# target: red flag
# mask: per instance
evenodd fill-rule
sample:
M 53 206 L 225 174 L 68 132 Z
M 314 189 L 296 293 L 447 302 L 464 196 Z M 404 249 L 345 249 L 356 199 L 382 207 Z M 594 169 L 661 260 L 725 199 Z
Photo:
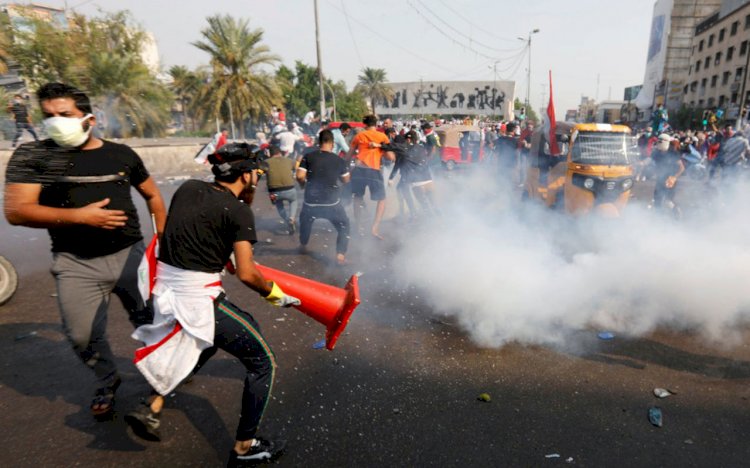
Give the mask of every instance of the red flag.
M 158 250 L 158 237 L 155 233 L 145 252 L 144 256 L 138 268 L 138 287 L 142 297 L 146 301 L 150 298 L 156 279 L 156 273 Z
M 553 91 L 551 71 L 549 71 L 550 95 L 547 111 L 547 121 L 545 124 L 545 129 L 549 144 L 550 154 L 558 156 L 560 151 L 557 141 L 555 131 L 556 133 L 556 122 L 554 105 L 553 100 Z

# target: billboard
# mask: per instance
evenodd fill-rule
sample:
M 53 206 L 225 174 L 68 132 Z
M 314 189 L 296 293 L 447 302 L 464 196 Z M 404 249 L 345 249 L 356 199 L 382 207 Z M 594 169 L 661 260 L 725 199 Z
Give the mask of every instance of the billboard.
M 511 118 L 515 96 L 515 81 L 421 81 L 416 82 L 389 83 L 392 93 L 392 98 L 385 101 L 375 103 L 375 112 L 381 115 L 468 115 L 499 116 L 503 118 Z
M 637 86 L 632 86 L 624 88 L 624 100 L 629 102 L 630 101 L 635 100 L 636 98 L 643 86 L 641 85 L 635 85 Z
M 656 96 L 661 95 L 656 90 L 657 85 L 664 79 L 664 69 L 666 61 L 667 47 L 671 25 L 671 16 L 673 5 L 673 0 L 658 0 L 654 5 L 646 67 L 644 78 L 643 87 L 634 101 L 639 109 L 646 109 L 652 107 Z

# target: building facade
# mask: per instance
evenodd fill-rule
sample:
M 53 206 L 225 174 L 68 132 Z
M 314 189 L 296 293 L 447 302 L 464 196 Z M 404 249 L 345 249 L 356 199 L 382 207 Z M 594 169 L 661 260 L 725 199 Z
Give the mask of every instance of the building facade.
M 671 110 L 677 109 L 681 106 L 683 88 L 688 79 L 692 42 L 696 25 L 708 16 L 721 8 L 722 0 L 657 0 L 654 6 L 650 39 L 643 87 L 635 100 L 636 106 L 647 114 L 649 110 L 661 104 Z
M 748 83 L 748 67 L 750 60 L 750 0 L 740 1 L 726 1 L 722 8 L 697 25 L 690 57 L 689 79 L 683 88 L 683 104 L 698 109 L 709 109 L 723 112 L 725 120 L 737 120 L 742 106 L 750 104 L 750 83 Z

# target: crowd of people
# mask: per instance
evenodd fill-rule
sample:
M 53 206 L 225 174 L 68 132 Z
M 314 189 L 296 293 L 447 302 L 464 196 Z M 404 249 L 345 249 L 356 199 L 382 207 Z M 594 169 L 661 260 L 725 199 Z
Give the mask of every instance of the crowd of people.
M 736 131 L 733 126 L 727 125 L 723 129 L 713 128 L 706 130 L 673 130 L 666 121 L 665 112 L 657 109 L 653 125 L 645 128 L 637 133 L 638 160 L 634 162 L 635 181 L 654 180 L 655 186 L 652 207 L 656 209 L 665 209 L 680 217 L 680 208 L 674 201 L 678 180 L 686 173 L 694 179 L 712 184 L 720 180 L 726 183 L 738 177 L 746 166 L 750 153 L 750 144 L 748 140 L 750 125 Z M 662 131 L 654 131 L 654 126 Z
M 413 218 L 440 215 L 434 187 L 434 171 L 440 164 L 441 142 L 433 127 L 449 123 L 468 126 L 461 139 L 462 158 L 473 162 L 490 161 L 510 183 L 522 183 L 534 128 L 533 122 L 481 122 L 470 119 L 450 121 L 403 121 L 365 116 L 360 126 L 345 124 L 317 131 L 315 113 L 309 113 L 301 125 L 286 122 L 283 111 L 275 109 L 271 119 L 273 130 L 267 139 L 261 134 L 260 145 L 227 141 L 227 132 L 220 132 L 205 158 L 214 177 L 213 181 L 189 180 L 178 188 L 167 211 L 159 189 L 140 157 L 130 147 L 98 138 L 93 131 L 97 121 L 87 94 L 64 83 L 47 83 L 36 92 L 48 138 L 23 144 L 14 151 L 6 172 L 4 212 L 10 224 L 47 229 L 52 241 L 53 271 L 63 328 L 78 359 L 93 372 L 96 383 L 90 405 L 91 414 L 99 419 L 112 415 L 121 378 L 106 336 L 107 311 L 112 293 L 120 298 L 136 331 L 132 336 L 145 345 L 136 354 L 139 369 L 153 389 L 142 405 L 125 416 L 137 436 L 158 441 L 165 396 L 199 369 L 220 348 L 237 358 L 246 369 L 239 424 L 229 459 L 230 466 L 245 466 L 277 457 L 284 448 L 284 442 L 258 436 L 259 426 L 269 398 L 276 368 L 275 357 L 253 316 L 228 300 L 220 275 L 232 258 L 238 280 L 276 307 L 300 306 L 300 300 L 285 293 L 278 284 L 267 280 L 253 262 L 253 246 L 257 238 L 252 205 L 260 179 L 265 178 L 266 192 L 290 234 L 299 233 L 300 250 L 307 250 L 315 220 L 328 220 L 337 230 L 335 262 L 345 264 L 351 233 L 350 210 L 357 230 L 364 233 L 365 194 L 375 203 L 369 234 L 380 239 L 388 186 L 395 186 L 402 215 Z M 694 164 L 708 163 L 708 181 L 720 171 L 722 178 L 731 177 L 750 154 L 746 130 L 672 131 L 660 121 L 660 132 L 647 128 L 638 134 L 639 157 L 636 178 L 655 178 L 654 205 L 674 207 L 674 190 L 680 177 Z M 131 187 L 144 199 L 153 219 L 160 246 L 155 284 L 143 294 L 137 270 L 146 252 Z M 26 104 L 18 95 L 9 109 L 15 114 L 18 133 L 30 129 Z M 164 347 L 165 339 L 179 335 L 178 346 Z M 298 200 L 298 186 L 303 188 L 302 201 Z

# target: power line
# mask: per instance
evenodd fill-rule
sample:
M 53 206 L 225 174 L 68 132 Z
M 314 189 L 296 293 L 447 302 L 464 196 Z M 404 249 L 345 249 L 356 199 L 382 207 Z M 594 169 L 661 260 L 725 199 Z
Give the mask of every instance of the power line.
M 347 25 L 355 50 L 357 56 L 361 67 L 363 69 L 365 68 L 358 46 L 353 33 L 349 19 L 349 16 L 346 11 L 343 0 L 341 0 L 341 10 L 345 17 Z
M 425 10 L 429 11 L 434 18 L 438 20 L 444 24 L 450 29 L 455 32 L 459 35 L 469 40 L 469 44 L 473 43 L 483 47 L 489 50 L 497 52 L 514 52 L 518 50 L 517 48 L 511 49 L 498 49 L 480 42 L 456 28 L 436 14 L 436 13 L 420 0 L 416 0 Z
M 456 10 L 450 6 L 445 2 L 443 0 L 439 0 L 442 5 L 456 16 L 464 21 L 469 24 L 472 28 L 482 32 L 490 36 L 500 40 L 511 42 L 515 42 L 517 40 L 514 38 L 506 38 L 500 37 L 480 27 L 472 22 L 462 15 Z
M 500 72 L 506 72 L 511 69 L 515 67 L 514 71 L 508 76 L 513 76 L 516 72 L 520 66 L 526 56 L 527 48 L 524 48 L 513 60 L 514 60 L 508 67 L 498 70 Z
M 442 70 L 453 73 L 456 69 L 451 69 L 442 65 L 425 58 L 405 48 L 396 42 L 393 41 L 371 28 L 364 22 L 359 20 L 353 16 L 349 16 L 349 19 L 357 24 L 361 27 L 369 31 L 382 40 L 410 55 L 422 61 Z M 342 11 L 329 0 L 326 1 L 331 7 L 340 12 Z
M 497 58 L 483 53 L 478 51 L 470 46 L 466 45 L 447 34 L 443 29 L 433 23 L 428 16 L 421 12 L 418 7 L 411 2 L 412 1 L 407 0 L 407 4 L 413 8 L 416 12 L 419 15 L 431 26 L 453 43 L 462 47 L 466 50 L 473 52 L 477 55 L 485 58 L 491 60 L 496 60 Z

